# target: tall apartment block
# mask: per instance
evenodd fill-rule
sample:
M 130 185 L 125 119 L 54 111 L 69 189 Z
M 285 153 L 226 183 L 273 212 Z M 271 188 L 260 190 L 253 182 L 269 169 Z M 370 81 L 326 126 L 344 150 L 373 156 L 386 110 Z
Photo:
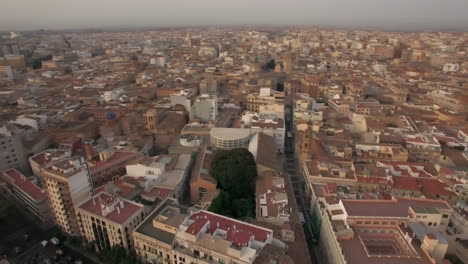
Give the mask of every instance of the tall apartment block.
M 40 169 L 40 175 L 45 181 L 45 187 L 48 193 L 50 202 L 55 218 L 57 225 L 65 232 L 71 235 L 79 235 L 80 231 L 74 207 L 76 207 L 91 196 L 92 187 L 88 169 L 84 158 L 80 157 L 68 157 L 56 161 L 46 167 Z

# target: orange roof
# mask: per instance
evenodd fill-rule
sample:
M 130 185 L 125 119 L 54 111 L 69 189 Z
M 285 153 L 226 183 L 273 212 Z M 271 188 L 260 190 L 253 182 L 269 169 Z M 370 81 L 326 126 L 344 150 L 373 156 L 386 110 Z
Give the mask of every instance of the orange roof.
M 10 169 L 3 172 L 3 178 L 9 183 L 14 185 L 25 193 L 37 202 L 38 202 L 46 198 L 46 194 L 45 194 L 44 190 L 37 186 L 34 182 L 35 178 L 31 176 L 27 178 L 15 169 Z

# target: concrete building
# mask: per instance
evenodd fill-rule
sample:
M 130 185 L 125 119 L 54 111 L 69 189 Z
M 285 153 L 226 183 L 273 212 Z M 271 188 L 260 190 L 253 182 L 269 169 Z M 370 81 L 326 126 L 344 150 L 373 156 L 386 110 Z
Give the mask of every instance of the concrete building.
M 439 89 L 426 93 L 425 98 L 431 103 L 437 105 L 442 108 L 446 109 L 455 113 L 465 112 L 468 111 L 466 107 L 466 102 L 464 102 L 459 94 L 457 94 Z
M 78 222 L 80 227 L 81 235 L 90 243 L 94 242 L 97 250 L 101 250 L 115 246 L 119 246 L 127 250 L 133 249 L 133 242 L 132 233 L 136 226 L 142 222 L 144 218 L 144 206 L 126 199 L 120 198 L 108 193 L 102 192 L 84 201 L 75 208 L 77 215 Z
M 170 104 L 173 108 L 176 105 L 180 105 L 184 106 L 186 111 L 190 113 L 191 111 L 192 105 L 195 98 L 195 95 L 191 90 L 187 89 L 183 89 L 185 90 L 182 90 L 177 93 L 173 93 L 170 97 Z
M 4 171 L 11 168 L 19 170 L 24 173 L 29 172 L 28 159 L 26 156 L 24 148 L 22 141 L 21 135 L 15 134 L 10 131 L 6 126 L 0 127 L 0 171 Z
M 408 160 L 418 162 L 435 162 L 439 161 L 440 156 L 442 148 L 439 142 L 435 136 L 431 134 L 415 134 L 411 135 L 405 135 L 405 140 L 406 148 L 408 152 Z
M 166 57 L 161 55 L 158 55 L 150 59 L 150 63 L 151 65 L 155 65 L 157 67 L 164 67 L 166 64 Z
M 37 177 L 41 182 L 42 183 L 43 182 L 41 178 L 40 177 L 40 171 L 41 167 L 45 167 L 49 164 L 59 159 L 61 159 L 66 157 L 70 157 L 71 155 L 70 151 L 63 149 L 48 149 L 44 151 L 30 157 L 29 158 L 29 163 L 31 167 L 33 175 Z
M 8 66 L 0 66 L 0 80 L 14 81 L 15 75 L 13 69 L 10 65 L 6 65 Z
M 331 109 L 335 110 L 336 111 L 338 116 L 341 117 L 347 116 L 351 115 L 350 106 L 349 104 L 345 103 L 342 99 L 338 98 L 333 98 L 335 99 L 328 99 L 328 103 Z
M 205 56 L 214 58 L 218 57 L 219 53 L 218 49 L 216 47 L 210 46 L 203 46 L 199 48 L 198 55 L 201 56 Z
M 383 161 L 388 160 L 386 161 L 406 162 L 408 159 L 408 153 L 404 147 L 400 145 L 381 144 L 377 145 L 367 144 L 355 144 L 354 148 L 355 150 L 355 161 L 357 162 L 374 163 L 378 161 Z
M 56 161 L 40 169 L 40 175 L 45 181 L 45 187 L 47 190 L 51 207 L 57 224 L 64 232 L 70 235 L 79 235 L 80 231 L 74 207 L 78 205 L 90 197 L 92 193 L 92 181 L 85 160 L 81 157 L 68 157 Z
M 135 230 L 133 235 L 135 243 L 135 248 L 137 255 L 142 261 L 150 263 L 166 263 L 170 264 L 189 263 L 199 264 L 206 263 L 236 263 L 240 264 L 253 263 L 264 247 L 273 242 L 273 231 L 226 217 L 202 210 L 198 211 L 177 204 L 175 200 L 167 199 L 156 208 Z
M 312 204 L 314 212 L 313 229 L 320 240 L 320 246 L 323 253 L 324 261 L 331 263 L 392 263 L 425 264 L 434 263 L 441 264 L 448 249 L 448 242 L 443 236 L 452 212 L 451 206 L 443 201 L 424 199 L 361 200 L 338 200 L 328 196 L 327 185 L 312 184 L 310 188 L 312 192 Z
M 211 96 L 204 94 L 195 99 L 192 106 L 190 113 L 190 119 L 199 121 L 205 123 L 216 120 L 218 109 L 218 101 L 216 96 Z
M 258 112 L 260 117 L 264 119 L 270 119 L 279 118 L 284 119 L 285 115 L 284 104 L 275 104 L 277 103 L 273 104 L 261 105 Z
M 47 221 L 51 220 L 50 208 L 45 190 L 39 187 L 37 183 L 37 179 L 31 176 L 27 177 L 25 176 L 15 169 L 10 169 L 5 171 L 1 175 L 1 180 L 2 184 L 0 186 L 4 189 L 13 197 L 19 202 L 33 215 L 42 221 Z
M 189 178 L 188 176 L 190 167 L 192 162 L 190 154 L 170 155 L 165 154 L 154 157 L 144 157 L 139 159 L 133 163 L 126 166 L 127 176 L 135 178 L 142 182 L 146 192 L 152 192 L 153 189 L 156 190 L 162 189 L 169 190 L 172 198 L 183 199 L 187 190 L 185 188 Z
M 199 93 L 202 94 L 214 95 L 218 95 L 218 81 L 215 79 L 204 79 L 200 81 L 199 88 Z
M 453 210 L 452 216 L 448 225 L 447 232 L 452 235 L 460 239 L 467 240 L 468 238 L 468 206 L 463 202 L 459 202 L 454 208 L 454 212 Z
M 250 128 L 252 136 L 257 133 L 263 133 L 271 136 L 275 139 L 276 147 L 276 152 L 284 153 L 284 146 L 286 134 L 286 130 L 284 120 L 283 118 L 264 119 L 260 117 L 258 113 L 252 113 L 246 112 L 241 118 L 241 128 Z
M 270 88 L 260 88 L 260 92 L 258 93 L 251 94 L 247 95 L 247 111 L 255 112 L 259 112 L 260 106 L 262 105 L 275 104 L 283 104 L 285 95 L 283 92 L 272 92 Z
M 216 127 L 211 129 L 210 136 L 210 141 L 212 146 L 216 148 L 223 149 L 243 148 L 247 148 L 251 137 L 251 133 L 250 129 L 228 128 L 220 128 Z
M 262 175 L 265 171 L 269 171 L 271 170 L 275 171 L 280 169 L 278 162 L 278 153 L 276 149 L 276 142 L 273 136 L 268 135 L 264 133 L 256 133 L 251 139 L 249 143 L 248 150 L 252 154 L 254 158 L 256 163 L 256 167 L 258 175 Z
M 214 158 L 214 154 L 212 150 L 205 146 L 201 151 L 198 152 L 192 172 L 190 182 L 190 195 L 192 204 L 197 204 L 204 198 L 217 191 L 217 180 L 212 177 L 210 173 L 212 159 Z
M 256 185 L 256 216 L 257 220 L 272 223 L 277 225 L 281 225 L 289 222 L 289 220 L 291 209 L 289 206 L 287 194 L 285 188 L 285 174 L 270 170 L 263 173 L 257 178 Z
M 137 153 L 132 151 L 127 151 L 123 150 L 121 151 L 117 151 L 113 153 L 104 151 L 100 153 L 100 161 L 87 161 L 92 180 L 93 180 L 93 186 L 96 188 L 105 184 L 109 182 L 117 179 L 121 176 L 125 175 L 125 166 L 137 158 Z

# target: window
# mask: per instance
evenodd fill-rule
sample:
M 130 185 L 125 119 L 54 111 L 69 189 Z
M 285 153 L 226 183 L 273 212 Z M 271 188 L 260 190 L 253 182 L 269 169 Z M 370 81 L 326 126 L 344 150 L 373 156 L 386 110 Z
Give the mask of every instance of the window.
M 443 214 L 442 217 L 443 218 L 448 218 L 448 215 L 447 214 Z

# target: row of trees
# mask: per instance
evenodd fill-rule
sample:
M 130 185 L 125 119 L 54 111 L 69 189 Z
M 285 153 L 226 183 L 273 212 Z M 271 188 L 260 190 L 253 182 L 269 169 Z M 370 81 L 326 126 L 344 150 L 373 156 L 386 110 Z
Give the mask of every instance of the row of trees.
M 227 151 L 221 151 L 217 152 L 212 162 L 211 173 L 214 178 L 218 181 L 218 187 L 221 191 L 217 198 L 213 200 L 209 210 L 223 215 L 239 219 L 243 219 L 255 216 L 255 207 L 254 202 L 255 184 L 257 173 L 255 161 L 253 155 L 246 149 L 242 148 L 239 148 Z

